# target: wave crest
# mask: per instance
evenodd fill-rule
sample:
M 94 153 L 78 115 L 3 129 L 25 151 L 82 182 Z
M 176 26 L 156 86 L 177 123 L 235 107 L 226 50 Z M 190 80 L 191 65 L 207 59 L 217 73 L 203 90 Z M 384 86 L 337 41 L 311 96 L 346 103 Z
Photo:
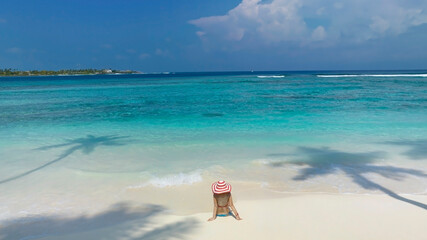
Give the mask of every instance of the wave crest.
M 256 77 L 260 78 L 283 78 L 286 76 L 282 75 L 260 75 Z
M 344 74 L 340 75 L 338 74 L 336 75 L 317 75 L 317 77 L 328 78 L 349 77 L 427 77 L 427 74 Z

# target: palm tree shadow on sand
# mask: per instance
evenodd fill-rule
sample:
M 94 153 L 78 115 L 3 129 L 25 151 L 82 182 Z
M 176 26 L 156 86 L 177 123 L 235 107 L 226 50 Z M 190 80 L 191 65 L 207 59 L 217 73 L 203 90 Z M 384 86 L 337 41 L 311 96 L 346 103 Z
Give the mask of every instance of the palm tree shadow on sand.
M 153 229 L 147 230 L 147 226 L 151 223 L 153 218 L 168 210 L 163 207 L 158 205 L 154 205 L 132 206 L 127 203 L 120 203 L 114 205 L 105 211 L 92 216 L 84 215 L 69 217 L 54 215 L 50 215 L 34 217 L 27 217 L 8 220 L 5 222 L 0 222 L 0 239 L 36 239 L 50 237 L 53 239 L 60 239 L 67 236 L 78 234 L 77 239 L 116 239 L 139 240 L 170 239 L 185 239 L 188 233 L 193 230 L 198 226 L 198 222 L 193 218 L 189 218 L 160 226 Z
M 427 205 L 401 196 L 383 186 L 368 179 L 364 174 L 374 173 L 386 178 L 399 181 L 404 179 L 409 175 L 420 177 L 427 178 L 427 174 L 421 171 L 413 169 L 373 165 L 376 161 L 384 156 L 384 152 L 350 153 L 324 148 L 299 147 L 297 150 L 298 155 L 306 156 L 306 158 L 294 160 L 275 162 L 269 165 L 273 167 L 280 167 L 289 164 L 293 164 L 306 166 L 306 168 L 302 169 L 299 174 L 292 179 L 302 181 L 318 176 L 332 174 L 336 172 L 342 172 L 347 176 L 355 183 L 365 189 L 372 190 L 378 190 L 393 198 L 427 210 Z
M 89 154 L 93 152 L 97 148 L 101 146 L 123 146 L 129 141 L 127 136 L 106 135 L 98 137 L 92 135 L 88 135 L 84 138 L 68 139 L 65 143 L 41 147 L 34 150 L 46 150 L 56 148 L 66 148 L 59 157 L 38 167 L 17 175 L 0 181 L 0 184 L 6 183 L 26 176 L 40 170 L 61 160 L 67 157 L 77 151 L 81 151 L 85 154 Z

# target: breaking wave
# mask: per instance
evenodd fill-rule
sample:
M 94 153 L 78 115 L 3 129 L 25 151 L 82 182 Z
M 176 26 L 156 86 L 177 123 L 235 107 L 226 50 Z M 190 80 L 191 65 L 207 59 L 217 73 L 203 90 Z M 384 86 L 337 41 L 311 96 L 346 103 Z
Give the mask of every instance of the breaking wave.
M 181 185 L 190 185 L 199 182 L 201 182 L 203 178 L 202 179 L 201 171 L 193 171 L 195 172 L 185 173 L 181 173 L 159 177 L 151 177 L 148 181 L 144 183 L 139 185 L 130 186 L 127 188 L 140 188 L 148 186 L 152 186 L 161 188 L 174 186 Z

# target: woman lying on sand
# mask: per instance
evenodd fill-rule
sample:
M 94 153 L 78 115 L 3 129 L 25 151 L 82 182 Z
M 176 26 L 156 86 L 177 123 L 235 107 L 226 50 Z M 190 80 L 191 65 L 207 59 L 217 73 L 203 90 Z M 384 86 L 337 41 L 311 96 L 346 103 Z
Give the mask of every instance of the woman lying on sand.
M 216 219 L 217 216 L 221 217 L 232 216 L 236 218 L 234 219 L 241 220 L 242 220 L 239 215 L 235 207 L 234 206 L 231 194 L 231 185 L 227 183 L 224 181 L 219 181 L 212 184 L 213 197 L 214 205 L 213 211 L 213 215 L 212 217 L 208 219 L 208 221 L 212 221 Z

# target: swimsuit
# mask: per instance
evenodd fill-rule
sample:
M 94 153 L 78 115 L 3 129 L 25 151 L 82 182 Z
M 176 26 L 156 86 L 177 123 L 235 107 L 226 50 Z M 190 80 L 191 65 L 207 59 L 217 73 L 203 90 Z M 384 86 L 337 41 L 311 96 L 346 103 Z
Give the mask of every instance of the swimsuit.
M 232 215 L 230 211 L 229 213 L 225 214 L 218 214 L 215 216 L 220 217 L 224 217 Z
M 231 216 L 235 217 L 231 210 L 229 209 L 228 208 L 229 212 L 225 214 L 218 214 L 215 216 L 220 217 L 224 217 Z M 223 207 L 221 208 L 228 207 L 228 204 L 224 206 L 217 206 L 219 207 Z

